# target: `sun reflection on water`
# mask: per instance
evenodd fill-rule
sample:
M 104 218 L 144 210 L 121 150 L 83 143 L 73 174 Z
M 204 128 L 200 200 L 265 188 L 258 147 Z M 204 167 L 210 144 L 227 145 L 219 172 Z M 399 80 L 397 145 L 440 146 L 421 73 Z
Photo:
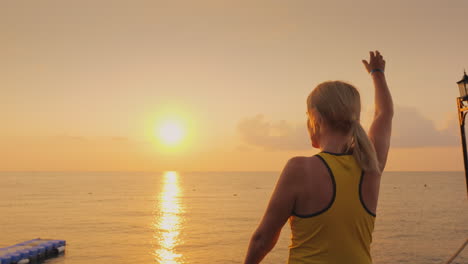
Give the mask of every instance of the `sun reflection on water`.
M 180 191 L 178 179 L 179 175 L 174 171 L 164 172 L 163 187 L 158 200 L 159 202 L 158 206 L 159 210 L 155 224 L 155 231 L 156 229 L 155 237 L 160 247 L 155 251 L 156 263 L 167 264 L 183 264 L 182 255 L 176 252 L 175 248 L 180 242 L 179 237 L 181 226 L 181 219 L 180 215 L 182 211 L 182 207 L 179 199 Z

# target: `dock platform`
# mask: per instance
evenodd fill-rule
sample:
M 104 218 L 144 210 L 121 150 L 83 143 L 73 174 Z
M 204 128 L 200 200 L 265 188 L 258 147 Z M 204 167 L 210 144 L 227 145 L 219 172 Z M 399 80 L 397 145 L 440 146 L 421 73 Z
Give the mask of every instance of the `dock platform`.
M 36 263 L 40 263 L 48 258 L 55 257 L 64 252 L 65 250 L 66 240 L 61 240 L 43 239 L 37 238 L 4 248 L 0 248 L 0 264 L 19 264 Z

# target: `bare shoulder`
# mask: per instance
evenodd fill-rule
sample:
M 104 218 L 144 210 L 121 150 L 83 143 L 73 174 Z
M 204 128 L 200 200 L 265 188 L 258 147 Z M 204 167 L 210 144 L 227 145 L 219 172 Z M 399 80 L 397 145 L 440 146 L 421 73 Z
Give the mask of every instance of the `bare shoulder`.
M 310 157 L 300 156 L 295 156 L 291 158 L 290 158 L 287 163 L 285 167 L 287 169 L 291 171 L 301 171 L 305 169 L 310 159 Z
M 302 156 L 296 156 L 289 159 L 285 167 L 284 172 L 290 176 L 287 177 L 300 178 L 311 173 L 319 173 L 324 169 L 324 165 L 320 158 L 315 155 L 310 157 Z

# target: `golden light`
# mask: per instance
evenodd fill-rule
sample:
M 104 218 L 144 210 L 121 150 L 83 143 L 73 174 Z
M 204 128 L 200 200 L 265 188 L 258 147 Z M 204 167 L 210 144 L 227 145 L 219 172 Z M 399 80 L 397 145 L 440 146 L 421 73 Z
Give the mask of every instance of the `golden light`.
M 155 255 L 157 263 L 164 264 L 179 264 L 184 263 L 182 259 L 182 255 L 176 252 L 176 246 L 180 244 L 179 237 L 181 226 L 181 220 L 182 207 L 179 199 L 180 191 L 177 172 L 173 171 L 165 172 L 164 176 L 163 189 L 159 197 L 159 204 L 156 206 L 160 209 L 154 226 L 156 231 L 155 236 L 159 246 L 159 249 L 155 251 Z
M 168 102 L 165 104 L 157 106 L 157 111 L 152 113 L 147 114 L 145 123 L 146 123 L 143 133 L 145 134 L 145 139 L 153 145 L 151 151 L 169 158 L 185 154 L 193 148 L 197 141 L 197 129 L 199 126 L 195 109 L 186 109 L 186 105 L 180 104 L 176 102 Z M 166 169 L 175 169 L 175 166 L 166 166 Z
M 180 144 L 184 138 L 185 134 L 185 129 L 183 125 L 180 121 L 174 120 L 167 120 L 169 121 L 164 121 L 158 128 L 158 137 L 161 142 L 166 145 L 170 146 L 174 146 Z

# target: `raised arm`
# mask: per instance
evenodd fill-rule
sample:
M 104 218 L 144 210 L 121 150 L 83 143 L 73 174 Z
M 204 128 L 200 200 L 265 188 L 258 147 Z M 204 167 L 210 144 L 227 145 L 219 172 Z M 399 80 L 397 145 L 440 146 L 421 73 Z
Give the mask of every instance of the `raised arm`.
M 372 77 L 375 89 L 375 109 L 374 118 L 369 130 L 369 139 L 373 142 L 377 155 L 381 171 L 383 171 L 385 167 L 389 150 L 393 116 L 394 114 L 392 98 L 387 84 L 384 72 L 385 68 L 385 61 L 379 51 L 374 52 L 370 51 L 370 61 L 363 60 L 363 64 Z

